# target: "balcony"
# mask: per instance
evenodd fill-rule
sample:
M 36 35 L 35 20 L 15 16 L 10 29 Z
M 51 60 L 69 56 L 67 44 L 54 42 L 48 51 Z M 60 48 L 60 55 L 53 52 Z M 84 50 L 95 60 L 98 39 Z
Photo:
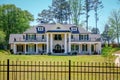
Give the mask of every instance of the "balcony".
M 99 38 L 95 38 L 83 39 L 81 40 L 77 39 L 73 38 L 75 39 L 71 39 L 71 42 L 95 42 L 99 41 L 100 43 L 101 39 Z
M 18 38 L 20 39 L 14 39 L 14 42 L 46 42 L 46 39 L 42 39 L 38 38 L 34 39 L 26 39 L 28 40 L 24 39 L 22 39 Z

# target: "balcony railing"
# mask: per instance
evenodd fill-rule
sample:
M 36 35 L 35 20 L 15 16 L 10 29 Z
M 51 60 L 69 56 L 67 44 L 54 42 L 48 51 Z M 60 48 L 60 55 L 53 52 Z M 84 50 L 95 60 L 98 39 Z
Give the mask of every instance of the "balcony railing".
M 80 39 L 82 40 L 76 39 L 71 39 L 71 42 L 88 42 L 97 41 L 101 41 L 101 39 L 99 38 L 90 38 L 88 39 Z
M 13 41 L 16 42 L 46 42 L 46 39 L 26 39 L 28 40 L 24 39 L 17 39 Z

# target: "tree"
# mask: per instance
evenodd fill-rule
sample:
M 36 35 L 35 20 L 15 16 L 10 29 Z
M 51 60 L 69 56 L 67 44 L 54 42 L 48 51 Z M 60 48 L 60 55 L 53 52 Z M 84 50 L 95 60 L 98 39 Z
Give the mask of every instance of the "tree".
M 52 0 L 52 4 L 51 9 L 52 7 L 52 12 L 55 14 L 53 15 L 56 20 L 58 23 L 62 23 L 67 22 L 68 18 L 69 20 L 70 12 L 70 7 L 68 1 L 64 0 Z
M 46 10 L 45 8 L 40 14 L 39 12 L 38 17 L 40 18 L 36 19 L 39 21 L 37 22 L 49 23 L 51 21 L 55 22 L 55 21 L 59 23 L 63 23 L 66 22 L 67 23 L 69 19 L 70 21 L 70 6 L 68 2 L 69 1 L 63 0 L 52 0 L 52 5 L 48 7 L 50 8 Z
M 33 21 L 33 17 L 29 12 L 25 10 L 21 10 L 21 9 L 16 7 L 15 5 L 11 4 L 7 4 L 3 5 L 0 5 L 0 29 L 4 30 L 2 31 L 5 32 L 6 38 L 5 37 L 6 43 L 8 43 L 9 37 L 10 34 L 13 33 L 21 33 L 25 31 L 26 29 L 30 27 L 29 23 L 31 22 L 29 21 Z
M 50 23 L 48 22 L 53 21 L 53 17 L 54 19 L 53 14 L 53 13 L 49 7 L 48 11 L 47 9 L 42 10 L 42 12 L 38 14 L 38 18 L 37 21 L 41 23 Z
M 108 45 L 109 47 L 110 41 L 113 42 L 115 38 L 113 31 L 113 28 L 112 30 L 108 24 L 106 24 L 103 32 L 101 35 L 102 35 L 102 38 L 105 42 L 105 44 L 107 40 L 108 43 Z
M 3 44 L 5 41 L 5 37 L 6 37 L 5 33 L 1 30 L 0 31 L 0 49 L 4 49 Z
M 88 19 L 90 15 L 89 14 L 89 13 L 92 9 L 93 5 L 92 4 L 92 0 L 86 0 L 84 1 L 85 5 L 84 3 L 84 8 L 86 19 L 85 23 L 86 21 L 86 30 L 88 30 Z
M 113 35 L 117 38 L 117 42 L 119 46 L 119 42 L 120 30 L 120 9 L 118 10 L 114 10 L 111 12 L 111 16 L 109 18 L 109 22 L 108 20 L 111 30 L 113 31 L 111 32 L 115 34 Z
M 95 13 L 95 24 L 97 29 L 97 24 L 99 19 L 98 16 L 98 10 L 103 8 L 103 6 L 102 1 L 98 0 L 93 0 L 93 9 Z M 96 33 L 97 33 L 97 32 L 96 31 Z
M 100 34 L 100 32 L 98 28 L 92 28 L 91 33 L 92 31 L 92 34 Z M 98 33 L 96 33 L 96 32 L 97 32 Z
M 82 16 L 82 9 L 83 11 L 82 4 L 82 0 L 69 0 L 69 3 L 71 12 L 71 16 L 72 20 L 75 25 L 79 25 L 80 19 L 81 14 Z
M 4 42 L 5 40 L 6 35 L 5 34 L 1 29 L 0 32 L 0 44 Z

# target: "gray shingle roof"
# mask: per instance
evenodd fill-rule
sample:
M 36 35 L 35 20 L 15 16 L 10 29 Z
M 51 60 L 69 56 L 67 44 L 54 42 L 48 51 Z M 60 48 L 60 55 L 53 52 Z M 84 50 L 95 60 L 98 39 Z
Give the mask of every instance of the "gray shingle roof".
M 49 31 L 50 30 L 56 30 L 56 27 L 61 27 L 61 30 L 70 30 L 70 26 L 71 27 L 75 25 L 67 24 L 62 24 L 64 25 L 58 24 L 40 24 L 42 25 L 37 25 L 28 29 L 22 34 L 10 34 L 9 41 L 9 43 L 13 43 L 15 41 L 13 40 L 20 41 L 25 41 L 23 39 L 23 35 L 27 33 L 37 33 L 36 27 L 37 28 L 39 26 L 44 26 L 45 28 L 45 32 Z M 95 39 L 93 41 L 96 39 L 97 39 L 101 38 L 100 34 L 92 34 L 84 29 L 85 28 L 79 27 L 78 28 L 79 32 L 82 34 L 89 34 L 89 36 L 91 39 Z
M 90 37 L 91 41 L 97 41 L 95 40 L 100 41 L 101 41 L 101 35 L 99 34 L 89 34 L 89 39 Z
M 23 41 L 23 34 L 10 34 L 9 40 L 9 44 L 14 42 L 14 40 L 19 41 Z
M 46 33 L 48 30 L 55 30 L 51 28 L 59 26 L 58 27 L 60 26 L 58 25 L 60 25 L 65 28 L 61 30 L 70 30 L 70 26 L 71 27 L 75 25 L 69 24 L 39 24 L 41 25 L 37 25 L 33 27 L 31 27 L 31 28 L 26 30 L 24 33 L 37 33 L 36 28 L 39 26 L 44 26 L 45 28 Z M 82 33 L 91 33 L 87 31 L 83 28 L 81 27 L 78 27 L 79 32 Z

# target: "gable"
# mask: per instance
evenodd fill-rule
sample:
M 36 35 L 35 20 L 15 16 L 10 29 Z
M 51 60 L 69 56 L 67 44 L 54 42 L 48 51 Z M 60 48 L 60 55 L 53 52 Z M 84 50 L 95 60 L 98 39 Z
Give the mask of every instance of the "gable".
M 47 32 L 70 32 L 70 30 L 66 27 L 65 26 L 58 23 L 57 24 L 51 27 Z

